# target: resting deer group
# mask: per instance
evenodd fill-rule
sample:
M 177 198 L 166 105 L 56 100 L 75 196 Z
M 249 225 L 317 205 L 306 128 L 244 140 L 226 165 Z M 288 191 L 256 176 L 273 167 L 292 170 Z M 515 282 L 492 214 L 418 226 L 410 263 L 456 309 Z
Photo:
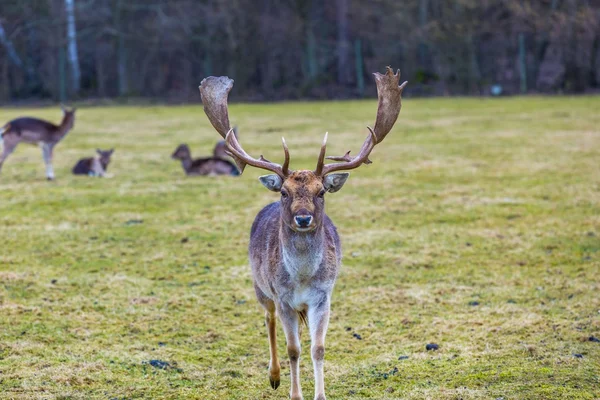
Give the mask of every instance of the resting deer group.
M 214 147 L 212 157 L 208 157 L 193 159 L 189 148 L 187 144 L 180 144 L 173 153 L 171 157 L 181 161 L 182 166 L 187 176 L 199 176 L 230 175 L 237 176 L 241 174 L 227 153 L 225 141 L 221 140 Z M 234 134 L 237 138 L 237 131 L 234 126 Z
M 3 143 L 3 151 L 0 157 L 0 170 L 7 157 L 13 152 L 20 142 L 41 145 L 43 158 L 46 166 L 46 175 L 48 180 L 53 180 L 55 176 L 52 164 L 53 154 L 54 147 L 61 141 L 74 126 L 75 116 L 75 108 L 67 109 L 61 106 L 63 113 L 63 118 L 60 124 L 56 125 L 50 122 L 36 118 L 26 117 L 19 118 L 9 121 L 0 131 L 0 137 Z
M 315 385 L 315 399 L 325 400 L 323 368 L 325 349 L 325 338 L 329 321 L 331 297 L 342 258 L 340 240 L 334 224 L 325 213 L 325 193 L 340 191 L 350 174 L 341 171 L 351 170 L 370 163 L 369 155 L 375 146 L 384 140 L 396 121 L 401 108 L 401 95 L 406 83 L 399 86 L 400 73 L 395 73 L 388 67 L 385 74 L 374 73 L 379 97 L 376 122 L 356 156 L 325 157 L 327 133 L 322 145 L 315 170 L 292 171 L 289 167 L 289 151 L 283 138 L 284 163 L 280 165 L 269 161 L 261 156 L 257 160 L 245 152 L 230 126 L 227 104 L 228 95 L 233 86 L 233 81 L 227 77 L 208 77 L 201 82 L 200 89 L 204 110 L 213 126 L 225 140 L 228 149 L 241 173 L 247 164 L 273 173 L 260 177 L 260 182 L 269 190 L 280 193 L 280 200 L 264 207 L 256 217 L 250 231 L 249 255 L 256 298 L 264 309 L 270 349 L 269 378 L 272 387 L 276 390 L 280 383 L 280 364 L 277 353 L 276 338 L 276 315 L 280 320 L 285 334 L 291 374 L 290 397 L 295 400 L 303 398 L 299 376 L 300 340 L 301 322 L 307 323 L 310 333 Z M 325 158 L 338 162 L 325 165 Z

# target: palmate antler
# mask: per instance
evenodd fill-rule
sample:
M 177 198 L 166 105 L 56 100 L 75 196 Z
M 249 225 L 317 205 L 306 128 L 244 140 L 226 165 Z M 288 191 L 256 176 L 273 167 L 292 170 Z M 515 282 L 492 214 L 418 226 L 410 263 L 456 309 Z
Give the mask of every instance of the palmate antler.
M 405 82 L 398 86 L 400 78 L 400 73 L 399 69 L 394 75 L 392 68 L 387 67 L 386 74 L 374 73 L 378 94 L 378 107 L 376 120 L 374 129 L 369 128 L 369 134 L 356 157 L 350 157 L 350 150 L 343 156 L 333 156 L 325 157 L 327 137 L 326 133 L 322 146 L 317 165 L 315 170 L 315 174 L 323 176 L 335 171 L 356 169 L 363 164 L 370 164 L 369 155 L 375 146 L 383 140 L 392 128 L 396 121 L 401 108 L 401 94 L 407 83 Z M 340 162 L 331 164 L 324 165 L 324 158 Z
M 228 107 L 227 103 L 228 95 L 233 86 L 234 81 L 226 76 L 216 77 L 211 76 L 204 79 L 201 83 L 199 89 L 201 94 L 204 110 L 214 128 L 224 138 L 229 151 L 240 171 L 243 172 L 246 165 L 250 165 L 255 167 L 272 171 L 284 179 L 293 171 L 289 171 L 289 151 L 284 139 L 282 138 L 285 160 L 283 166 L 269 161 L 261 155 L 259 159 L 253 158 L 244 151 L 237 138 L 230 126 L 228 115 Z
M 407 82 L 399 86 L 400 73 L 399 69 L 395 75 L 391 68 L 387 67 L 385 74 L 374 73 L 378 94 L 378 107 L 376 121 L 373 129 L 368 127 L 370 133 L 363 144 L 357 156 L 351 158 L 349 150 L 344 156 L 333 156 L 325 157 L 326 149 L 327 133 L 323 142 L 315 171 L 316 176 L 324 176 L 335 171 L 356 169 L 361 165 L 371 163 L 368 157 L 375 146 L 383 140 L 395 124 L 401 108 L 401 94 Z M 233 86 L 233 80 L 227 77 L 216 77 L 212 76 L 204 79 L 199 87 L 205 112 L 214 128 L 224 138 L 230 154 L 235 161 L 240 171 L 243 172 L 246 165 L 249 165 L 274 172 L 284 179 L 294 171 L 289 170 L 289 152 L 284 139 L 282 138 L 285 160 L 282 165 L 268 161 L 261 155 L 259 159 L 255 159 L 245 152 L 230 126 L 227 101 L 229 93 Z M 326 158 L 339 162 L 327 165 L 323 164 Z

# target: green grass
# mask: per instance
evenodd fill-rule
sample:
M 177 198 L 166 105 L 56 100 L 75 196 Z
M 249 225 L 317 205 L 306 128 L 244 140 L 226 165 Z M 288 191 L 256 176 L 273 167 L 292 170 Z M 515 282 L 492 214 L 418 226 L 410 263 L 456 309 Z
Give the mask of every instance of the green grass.
M 600 333 L 600 97 L 506 99 L 456 99 L 406 100 L 396 127 L 372 155 L 373 164 L 355 171 L 341 192 L 327 196 L 327 211 L 338 227 L 344 247 L 343 267 L 335 289 L 326 348 L 326 389 L 329 399 L 600 399 L 600 344 L 587 339 Z M 280 399 L 288 397 L 289 381 L 283 334 L 278 335 L 283 364 L 282 386 L 274 392 L 267 381 L 268 347 L 262 313 L 254 297 L 246 254 L 249 228 L 258 210 L 278 197 L 256 182 L 262 172 L 251 168 L 240 178 L 186 178 L 170 154 L 179 143 L 187 142 L 196 156 L 208 153 L 217 138 L 200 106 L 80 108 L 75 128 L 55 150 L 56 182 L 45 182 L 40 149 L 21 145 L 5 164 L 0 179 L 0 398 L 121 399 Z M 375 101 L 233 105 L 229 111 L 248 152 L 276 160 L 283 158 L 278 139 L 284 134 L 291 150 L 292 168 L 314 168 L 323 132 L 330 131 L 329 155 L 359 148 L 375 115 Z M 95 148 L 115 147 L 109 180 L 70 176 L 70 169 L 78 158 L 92 155 Z M 313 384 L 308 339 L 304 334 L 301 376 L 305 398 L 312 398 Z M 22 115 L 33 115 L 57 121 L 57 109 L 2 109 L 0 122 Z M 172 366 L 164 371 L 146 363 L 157 358 Z M 439 351 L 426 352 L 426 343 L 439 343 Z

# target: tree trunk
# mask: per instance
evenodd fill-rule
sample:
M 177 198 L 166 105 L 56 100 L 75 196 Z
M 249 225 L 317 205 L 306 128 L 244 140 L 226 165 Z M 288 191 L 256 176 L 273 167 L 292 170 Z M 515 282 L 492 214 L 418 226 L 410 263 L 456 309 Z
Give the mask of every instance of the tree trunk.
M 540 76 L 542 65 L 542 63 L 549 48 L 550 43 L 550 39 L 549 30 L 545 30 L 541 35 L 541 39 L 538 44 L 534 56 L 534 68 L 533 77 L 532 81 L 535 82 L 536 89 L 540 89 L 539 83 L 540 81 Z M 548 21 L 552 21 L 552 17 L 558 6 L 558 0 L 552 0 L 550 6 L 550 11 L 547 18 Z M 549 29 L 552 25 L 551 23 L 547 25 Z
M 306 38 L 306 80 L 313 84 L 320 72 L 318 54 L 318 41 L 316 31 L 319 23 L 321 3 L 317 0 L 310 0 L 304 14 L 304 26 Z
M 123 29 L 122 16 L 122 0 L 117 0 L 115 5 L 114 24 L 115 28 L 117 31 L 117 64 L 118 86 L 118 92 L 119 96 L 126 96 L 129 92 L 129 87 L 127 69 L 127 51 Z
M 520 81 L 520 89 L 521 93 L 526 93 L 528 89 L 527 82 L 527 70 L 526 53 L 526 49 L 525 36 L 522 32 L 518 34 L 519 61 Z
M 68 54 L 68 59 L 70 67 L 71 77 L 71 89 L 74 94 L 78 93 L 80 89 L 81 74 L 80 69 L 77 46 L 77 41 L 75 21 L 75 15 L 74 0 L 65 0 L 65 11 L 67 22 L 67 32 Z
M 309 81 L 313 82 L 317 76 L 318 72 L 317 55 L 316 48 L 317 50 L 317 44 L 312 20 L 309 12 L 309 18 L 306 22 L 306 45 L 307 65 L 308 75 Z
M 337 79 L 338 83 L 345 85 L 349 84 L 351 80 L 351 72 L 349 63 L 350 55 L 349 57 L 348 20 L 348 0 L 336 0 L 337 12 Z
M 355 39 L 355 54 L 356 76 L 357 88 L 360 98 L 364 96 L 365 83 L 364 78 L 363 59 L 362 50 L 362 43 L 360 39 Z
M 11 41 L 7 37 L 1 22 L 0 23 L 0 43 L 5 47 L 8 57 L 14 65 L 20 68 L 23 68 L 23 63 L 21 59 L 15 50 L 13 45 Z
M 3 58 L 0 62 L 0 66 L 1 70 L 0 75 L 0 101 L 3 102 L 10 100 L 10 83 L 8 69 L 9 71 L 9 62 L 8 58 Z
M 36 79 L 33 67 L 31 65 L 27 66 L 25 64 L 17 53 L 12 43 L 8 37 L 7 37 L 3 27 L 0 22 L 0 43 L 5 47 L 8 57 L 13 64 L 18 68 L 24 72 L 27 79 L 29 85 L 37 80 Z
M 274 48 L 269 45 L 269 39 L 271 34 L 271 25 L 272 11 L 273 9 L 271 0 L 262 0 L 262 18 L 260 32 L 262 43 L 262 55 L 259 68 L 260 68 L 261 91 L 268 96 L 272 96 L 274 89 L 274 81 L 276 78 L 276 65 L 274 54 Z
M 425 35 L 425 29 L 427 25 L 428 21 L 428 0 L 419 0 L 419 25 L 421 29 L 423 35 Z M 424 70 L 428 70 L 428 52 L 429 54 L 427 43 L 422 39 L 418 46 L 418 60 L 420 68 Z
M 96 42 L 95 62 L 96 64 L 96 73 L 97 91 L 97 95 L 101 98 L 106 97 L 106 75 L 105 66 L 104 59 L 105 61 L 104 52 L 104 45 L 100 40 Z
M 59 62 L 58 69 L 59 75 L 58 79 L 59 83 L 59 101 L 62 103 L 66 102 L 67 97 L 66 82 L 66 62 L 65 51 L 64 47 L 61 43 L 59 46 Z

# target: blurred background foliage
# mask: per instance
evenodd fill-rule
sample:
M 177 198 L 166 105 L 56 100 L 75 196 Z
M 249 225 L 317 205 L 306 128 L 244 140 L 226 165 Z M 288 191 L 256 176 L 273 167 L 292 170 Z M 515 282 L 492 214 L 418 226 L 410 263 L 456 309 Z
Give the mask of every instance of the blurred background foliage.
M 175 102 L 198 101 L 197 85 L 207 75 L 229 75 L 237 81 L 233 95 L 246 100 L 276 100 L 302 98 L 339 98 L 362 97 L 372 85 L 371 72 L 381 70 L 387 65 L 401 67 L 405 78 L 411 81 L 410 95 L 488 95 L 493 87 L 505 94 L 524 93 L 587 92 L 597 90 L 600 83 L 600 1 L 592 0 L 330 0 L 0 0 L 0 102 L 6 103 L 21 100 L 74 100 L 108 98 L 144 98 Z

